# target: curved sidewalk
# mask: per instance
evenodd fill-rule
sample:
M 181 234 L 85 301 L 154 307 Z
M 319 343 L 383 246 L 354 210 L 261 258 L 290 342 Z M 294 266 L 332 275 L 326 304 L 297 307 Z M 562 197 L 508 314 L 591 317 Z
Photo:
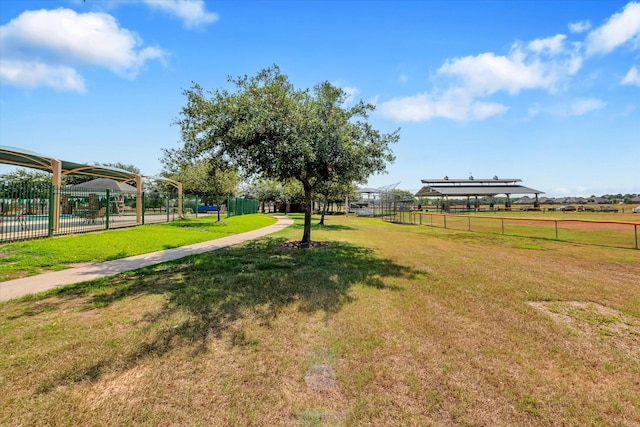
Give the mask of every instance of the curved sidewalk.
M 188 256 L 211 251 L 265 236 L 281 230 L 293 224 L 293 219 L 286 217 L 277 217 L 277 224 L 248 232 L 199 243 L 181 247 L 138 255 L 126 258 L 79 267 L 17 279 L 0 283 L 0 301 L 4 301 L 62 286 L 88 281 L 148 266 L 178 259 Z

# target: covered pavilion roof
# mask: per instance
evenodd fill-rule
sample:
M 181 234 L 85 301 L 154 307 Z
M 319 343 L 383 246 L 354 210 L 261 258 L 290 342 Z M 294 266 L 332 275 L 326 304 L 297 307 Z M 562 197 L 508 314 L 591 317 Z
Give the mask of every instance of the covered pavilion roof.
M 62 175 L 76 174 L 112 179 L 120 183 L 135 181 L 135 188 L 139 198 L 142 192 L 142 180 L 143 176 L 123 169 L 108 166 L 90 165 L 61 160 L 24 149 L 16 147 L 0 145 L 0 163 L 38 169 L 52 173 L 52 184 L 60 187 Z M 53 205 L 54 219 L 53 230 L 58 230 L 60 218 L 59 212 L 60 206 L 60 194 L 55 191 Z M 178 210 L 182 216 L 182 183 L 166 178 L 162 178 L 166 182 L 170 182 L 178 191 Z M 141 224 L 143 211 L 142 203 L 136 203 L 136 222 Z M 160 179 L 156 177 L 149 177 L 153 179 Z
M 20 166 L 52 172 L 52 160 L 57 160 L 50 156 L 44 155 L 20 148 L 8 146 L 0 145 L 0 163 L 10 164 L 16 166 Z M 118 181 L 123 182 L 134 180 L 139 175 L 123 169 L 113 167 L 93 165 L 87 165 L 69 161 L 59 160 L 62 168 L 62 175 L 73 174 L 77 174 L 114 179 Z
M 419 197 L 444 197 L 451 196 L 455 197 L 466 196 L 495 196 L 499 194 L 511 195 L 514 194 L 542 194 L 545 192 L 517 184 L 521 179 L 499 179 L 496 177 L 492 179 L 476 179 L 472 178 L 466 179 L 423 179 L 422 183 L 427 185 L 423 186 L 415 195 Z

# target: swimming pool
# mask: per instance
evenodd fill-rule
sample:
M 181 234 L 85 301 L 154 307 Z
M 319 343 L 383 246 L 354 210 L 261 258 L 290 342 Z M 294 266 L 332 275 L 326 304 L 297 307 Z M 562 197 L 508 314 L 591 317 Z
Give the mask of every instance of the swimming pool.
M 31 221 L 46 220 L 48 219 L 48 215 L 26 215 L 19 218 L 15 217 L 16 216 L 4 217 L 1 219 L 4 221 Z M 77 218 L 76 216 L 69 214 L 62 214 L 61 216 L 60 214 L 60 219 L 66 219 Z

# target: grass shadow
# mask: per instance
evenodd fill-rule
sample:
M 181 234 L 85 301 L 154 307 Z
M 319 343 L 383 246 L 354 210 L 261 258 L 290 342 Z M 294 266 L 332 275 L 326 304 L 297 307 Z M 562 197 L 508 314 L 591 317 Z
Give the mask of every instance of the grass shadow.
M 123 358 L 127 367 L 137 364 L 142 358 L 160 356 L 180 346 L 192 346 L 194 352 L 207 351 L 208 340 L 227 332 L 231 335 L 230 345 L 238 346 L 249 345 L 235 322 L 250 315 L 266 327 L 285 307 L 296 304 L 298 310 L 308 313 L 321 311 L 328 315 L 336 312 L 354 299 L 349 289 L 355 286 L 397 290 L 394 286 L 386 284 L 384 278 L 413 277 L 422 273 L 389 260 L 380 258 L 371 250 L 343 242 L 333 242 L 327 247 L 304 250 L 287 249 L 282 246 L 286 240 L 281 238 L 264 238 L 236 246 L 198 255 L 116 276 L 50 291 L 47 295 L 55 294 L 63 300 L 70 298 L 85 298 L 84 306 L 87 310 L 108 306 L 119 301 L 138 297 L 144 294 L 162 294 L 167 300 L 158 310 L 144 318 L 145 323 L 159 326 L 135 350 Z M 93 374 L 78 377 L 94 379 L 95 372 L 109 371 L 104 360 L 96 360 L 97 371 L 92 365 L 84 370 Z M 56 383 L 73 382 L 78 376 L 77 372 L 61 373 Z M 163 320 L 171 317 L 183 319 L 178 324 L 164 325 Z M 121 364 L 114 361 L 106 363 Z
M 318 230 L 329 231 L 346 231 L 355 230 L 357 229 L 353 227 L 340 224 L 314 224 L 313 226 L 312 224 L 312 229 Z
M 325 224 L 323 225 L 316 222 L 312 222 L 311 229 L 317 231 L 345 231 L 356 230 L 356 228 L 349 226 L 341 224 Z M 299 230 L 304 230 L 304 222 L 301 223 L 297 221 L 290 227 Z

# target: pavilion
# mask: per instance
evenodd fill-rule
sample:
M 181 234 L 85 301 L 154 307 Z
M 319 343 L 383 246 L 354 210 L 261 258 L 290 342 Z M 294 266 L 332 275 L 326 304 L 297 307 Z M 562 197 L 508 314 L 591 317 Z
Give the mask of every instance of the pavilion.
M 510 195 L 531 194 L 535 195 L 534 208 L 539 208 L 538 195 L 545 192 L 520 185 L 521 179 L 501 179 L 496 176 L 491 179 L 475 179 L 472 175 L 467 179 L 450 179 L 446 177 L 443 179 L 424 179 L 420 181 L 425 185 L 414 195 L 417 197 L 434 197 L 441 198 L 446 200 L 450 197 L 467 197 L 467 205 L 470 206 L 470 196 L 476 197 L 475 207 L 478 206 L 477 197 L 492 197 L 503 194 L 508 198 L 504 208 L 509 210 L 511 206 Z
M 178 192 L 178 211 L 182 213 L 182 183 L 162 177 L 143 176 L 126 170 L 113 167 L 94 165 L 89 165 L 56 159 L 55 158 L 20 148 L 0 145 L 0 163 L 37 169 L 52 173 L 52 184 L 57 187 L 61 187 L 61 179 L 63 175 L 74 174 L 113 179 L 121 183 L 134 182 L 137 195 L 137 200 L 141 200 L 142 188 L 142 178 L 164 181 L 174 186 Z M 60 193 L 54 192 L 54 230 L 58 230 L 60 213 Z M 142 216 L 142 203 L 136 203 L 136 222 L 140 224 Z

